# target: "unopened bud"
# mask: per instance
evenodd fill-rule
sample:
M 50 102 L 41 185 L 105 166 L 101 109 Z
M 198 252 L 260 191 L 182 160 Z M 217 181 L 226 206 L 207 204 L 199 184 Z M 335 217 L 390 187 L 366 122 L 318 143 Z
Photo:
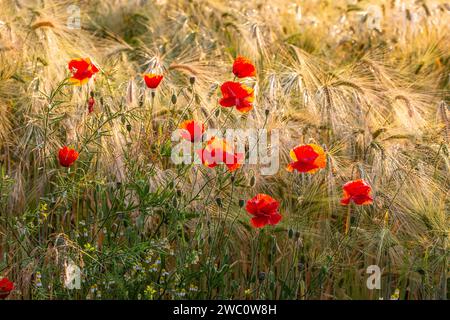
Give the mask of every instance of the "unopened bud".
M 171 98 L 171 100 L 172 104 L 176 104 L 177 102 L 177 97 L 174 93 Z
M 294 234 L 293 230 L 290 228 L 288 231 L 288 236 L 291 240 Z
M 194 85 L 196 80 L 195 76 L 191 76 L 189 79 L 190 84 L 193 85 Z
M 92 93 L 91 91 L 91 96 L 88 100 L 88 112 L 89 114 L 93 112 L 94 110 L 95 100 L 92 94 Z
M 263 272 L 260 272 L 258 276 L 258 278 L 260 281 L 264 281 L 266 276 L 267 275 Z

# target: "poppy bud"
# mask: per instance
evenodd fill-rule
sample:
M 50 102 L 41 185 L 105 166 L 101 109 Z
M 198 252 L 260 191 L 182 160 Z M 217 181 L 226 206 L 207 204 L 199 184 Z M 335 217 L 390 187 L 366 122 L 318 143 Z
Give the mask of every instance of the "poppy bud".
M 267 275 L 263 272 L 260 272 L 258 276 L 258 278 L 260 281 L 264 281 L 266 276 Z
M 179 189 L 177 189 L 176 192 L 178 197 L 181 197 L 182 195 L 182 191 Z
M 176 104 L 177 102 L 177 97 L 174 93 L 171 98 L 171 100 L 172 104 Z
M 194 85 L 196 80 L 195 76 L 191 76 L 189 79 L 190 84 L 193 85 Z
M 216 202 L 219 207 L 222 207 L 222 199 L 218 197 L 217 199 L 216 197 Z
M 173 199 L 172 205 L 173 203 L 173 207 L 177 207 L 178 203 L 177 199 L 175 196 Z
M 291 240 L 293 236 L 293 232 L 294 233 L 292 229 L 290 228 L 288 231 L 288 236 Z
M 253 187 L 255 185 L 256 181 L 255 177 L 253 175 L 250 180 L 250 186 Z
M 93 112 L 94 111 L 95 99 L 94 99 L 91 91 L 91 96 L 88 100 L 88 112 L 89 114 Z
M 245 200 L 241 199 L 239 201 L 239 207 L 242 208 L 245 204 Z
M 130 132 L 132 128 L 131 124 L 127 124 L 126 127 L 127 131 Z
M 265 109 L 265 114 L 266 118 L 270 113 L 270 110 L 269 109 Z
M 221 111 L 221 110 L 219 107 L 215 112 L 215 117 L 218 117 L 216 118 L 220 117 Z

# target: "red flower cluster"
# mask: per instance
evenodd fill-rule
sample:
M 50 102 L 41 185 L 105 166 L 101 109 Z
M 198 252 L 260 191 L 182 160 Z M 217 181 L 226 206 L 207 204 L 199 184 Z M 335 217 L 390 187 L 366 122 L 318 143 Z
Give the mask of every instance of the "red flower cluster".
M 69 62 L 68 67 L 73 76 L 69 80 L 72 84 L 77 85 L 82 85 L 88 82 L 91 77 L 100 70 L 93 64 L 89 58 L 81 59 L 83 58 L 76 58 L 78 59 L 73 59 Z
M 293 162 L 288 165 L 287 170 L 292 172 L 294 170 L 304 173 L 310 173 L 312 174 L 316 172 L 320 169 L 325 168 L 326 164 L 326 156 L 324 150 L 319 146 L 315 144 L 309 144 L 305 145 L 300 145 L 296 147 L 290 151 L 290 157 L 292 158 Z
M 14 288 L 14 283 L 12 282 L 7 278 L 3 278 L 1 279 L 0 280 L 0 299 L 6 299 L 10 293 Z
M 77 159 L 79 155 L 78 152 L 73 149 L 71 149 L 66 146 L 65 146 L 59 150 L 58 156 L 60 165 L 64 167 L 70 167 Z
M 243 161 L 244 155 L 241 153 L 235 153 L 225 140 L 216 137 L 212 137 L 207 143 L 205 148 L 201 150 L 197 150 L 197 154 L 198 154 L 203 164 L 211 168 L 215 167 L 220 163 L 224 163 L 227 167 L 229 171 L 233 171 L 239 168 Z
M 182 122 L 180 126 L 180 129 L 184 129 L 181 135 L 184 139 L 193 142 L 197 142 L 202 140 L 202 137 L 205 131 L 205 127 L 204 124 L 193 120 L 187 120 L 183 122 Z
M 221 85 L 220 90 L 221 88 L 222 97 L 218 103 L 223 107 L 231 107 L 236 106 L 237 110 L 243 113 L 250 111 L 253 107 L 254 97 L 254 90 L 238 82 L 231 81 L 227 81 Z M 238 55 L 233 64 L 233 72 L 237 78 L 241 78 L 255 76 L 256 72 L 255 66 L 248 59 Z
M 264 194 L 257 194 L 255 197 L 247 201 L 246 207 L 246 211 L 254 217 L 251 220 L 251 224 L 256 228 L 260 228 L 266 225 L 274 225 L 278 224 L 282 217 L 278 211 L 279 206 L 279 202 L 274 199 L 268 195 Z
M 341 200 L 341 205 L 348 205 L 352 201 L 358 205 L 367 205 L 373 203 L 373 199 L 371 195 L 371 187 L 362 179 L 352 181 L 348 182 L 343 186 L 343 196 Z
M 151 73 L 147 74 L 144 74 L 144 80 L 147 87 L 151 89 L 155 89 L 158 87 L 162 80 L 163 79 L 163 75 L 161 74 L 156 74 Z

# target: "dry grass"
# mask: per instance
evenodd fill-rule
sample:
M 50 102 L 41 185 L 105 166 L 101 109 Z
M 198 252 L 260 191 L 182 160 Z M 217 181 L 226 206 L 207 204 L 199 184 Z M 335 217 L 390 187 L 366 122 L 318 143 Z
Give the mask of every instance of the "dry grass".
M 0 222 L 0 274 L 16 280 L 15 298 L 92 298 L 90 286 L 95 285 L 111 298 L 179 298 L 185 290 L 190 298 L 364 299 L 388 298 L 399 287 L 402 299 L 443 299 L 448 295 L 449 177 L 449 8 L 443 1 L 406 1 L 403 8 L 399 1 L 164 1 L 80 1 L 81 29 L 67 28 L 67 10 L 72 1 L 1 1 L 0 6 Z M 280 171 L 274 176 L 261 176 L 257 167 L 246 166 L 237 172 L 233 185 L 227 173 L 202 167 L 176 167 L 167 156 L 171 133 L 182 118 L 206 119 L 209 127 L 259 128 L 280 129 Z M 230 66 L 236 53 L 247 56 L 256 62 L 255 107 L 247 116 L 218 110 L 218 85 L 230 78 Z M 283 222 L 276 227 L 259 232 L 249 229 L 246 211 L 238 207 L 239 199 L 248 199 L 258 192 L 268 193 L 282 202 Z M 312 177 L 285 172 L 290 147 L 311 141 L 323 145 L 328 153 L 328 167 Z M 339 205 L 342 183 L 362 176 L 372 185 L 376 198 L 373 206 L 354 209 L 349 238 L 344 236 L 343 225 L 347 209 Z M 89 56 L 102 69 L 95 82 L 83 87 L 58 87 L 68 75 L 67 62 L 72 58 Z M 161 285 L 159 277 L 132 272 L 149 250 L 162 256 L 165 269 L 170 273 L 170 288 Z M 81 290 L 74 293 L 61 287 L 61 273 L 69 257 L 90 271 Z M 64 144 L 76 146 L 81 152 L 80 162 L 73 172 L 62 171 L 55 161 L 56 151 Z M 153 102 L 144 86 L 141 75 L 153 69 L 166 74 Z M 366 287 L 366 267 L 376 263 L 383 269 L 382 290 L 369 291 Z M 94 91 L 97 102 L 95 114 L 87 115 L 86 101 L 90 91 Z M 44 286 L 33 286 L 38 271 L 42 274 Z M 150 296 L 147 285 L 159 290 Z M 262 271 L 266 276 L 263 282 L 256 279 Z M 383 19 L 376 21 L 377 7 Z M 114 291 L 106 285 L 114 279 Z M 191 86 L 188 78 L 195 76 L 195 84 Z M 192 283 L 199 291 L 188 291 Z M 86 244 L 97 246 L 92 252 Z

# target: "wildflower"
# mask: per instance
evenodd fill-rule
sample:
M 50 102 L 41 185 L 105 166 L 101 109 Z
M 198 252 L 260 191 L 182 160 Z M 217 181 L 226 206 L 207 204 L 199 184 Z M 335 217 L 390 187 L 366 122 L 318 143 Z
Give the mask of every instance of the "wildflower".
M 65 145 L 64 147 L 60 149 L 58 154 L 59 160 L 60 165 L 64 167 L 70 167 L 77 159 L 79 155 L 79 153 L 73 149 L 69 148 Z
M 162 271 L 161 275 L 164 277 L 169 276 L 169 272 L 168 272 L 164 269 L 162 269 Z
M 256 228 L 264 227 L 266 224 L 272 225 L 276 225 L 282 218 L 278 211 L 279 206 L 279 202 L 274 199 L 268 195 L 264 194 L 257 194 L 255 197 L 247 201 L 246 208 L 248 213 L 254 216 L 251 220 L 251 224 Z
M 304 173 L 308 173 L 312 174 L 316 172 L 321 168 L 325 168 L 326 164 L 326 156 L 324 150 L 319 145 L 313 144 L 308 144 L 306 145 L 301 145 L 297 146 L 290 151 L 290 156 L 293 162 L 288 165 L 287 170 L 291 172 L 294 170 Z
M 400 292 L 401 291 L 397 288 L 391 296 L 391 300 L 399 300 Z
M 88 252 L 94 252 L 96 250 L 94 246 L 93 247 L 90 243 L 86 243 L 84 246 L 84 250 Z
M 197 292 L 198 291 L 198 287 L 193 284 L 190 284 L 189 291 L 193 292 Z
M 180 291 L 175 292 L 175 294 L 179 297 L 185 297 L 186 295 L 186 291 L 185 289 L 181 289 Z
M 158 268 L 158 265 L 155 263 L 149 266 L 149 271 L 152 272 L 157 272 Z
M 250 296 L 252 291 L 251 289 L 246 289 L 244 292 L 244 293 L 246 296 Z
M 254 90 L 238 82 L 227 81 L 221 85 L 222 99 L 220 99 L 219 104 L 224 107 L 231 107 L 236 106 L 237 110 L 243 113 L 250 111 L 253 107 L 254 95 Z
M 255 67 L 251 61 L 249 59 L 242 56 L 237 56 L 233 64 L 233 72 L 236 77 L 241 78 L 249 77 L 253 77 L 256 75 L 256 71 Z
M 215 167 L 220 163 L 224 163 L 227 167 L 229 171 L 233 171 L 239 168 L 241 165 L 244 157 L 242 153 L 234 153 L 230 146 L 229 146 L 225 140 L 216 137 L 212 137 L 207 143 L 206 147 L 201 150 L 196 150 L 203 164 L 211 168 Z
M 147 298 L 151 300 L 155 297 L 153 296 L 158 292 L 150 285 L 148 285 L 144 291 L 144 293 Z
M 371 187 L 362 179 L 352 181 L 348 182 L 343 186 L 343 196 L 341 200 L 341 205 L 348 205 L 352 201 L 358 205 L 365 205 L 370 204 L 374 201 L 371 195 Z
M 9 296 L 10 292 L 14 289 L 14 283 L 7 278 L 3 278 L 1 279 L 0 280 L 0 299 L 5 299 Z
M 203 135 L 205 131 L 205 127 L 204 124 L 193 120 L 187 120 L 183 122 L 182 122 L 180 126 L 180 129 L 184 129 L 181 135 L 184 139 L 192 142 L 196 142 L 201 141 Z
M 151 89 L 156 89 L 159 85 L 163 78 L 163 75 L 161 74 L 156 74 L 150 73 L 148 74 L 144 74 L 144 80 L 147 87 Z
M 42 276 L 40 272 L 38 270 L 35 275 L 35 286 L 38 287 L 42 287 Z
M 93 75 L 100 70 L 93 64 L 91 62 L 89 58 L 81 59 L 83 58 L 76 58 L 78 59 L 73 59 L 69 62 L 68 67 L 73 76 L 69 80 L 72 84 L 77 85 L 82 85 L 88 82 Z

